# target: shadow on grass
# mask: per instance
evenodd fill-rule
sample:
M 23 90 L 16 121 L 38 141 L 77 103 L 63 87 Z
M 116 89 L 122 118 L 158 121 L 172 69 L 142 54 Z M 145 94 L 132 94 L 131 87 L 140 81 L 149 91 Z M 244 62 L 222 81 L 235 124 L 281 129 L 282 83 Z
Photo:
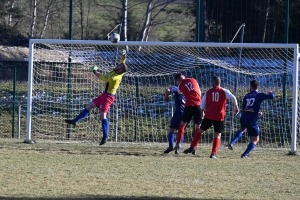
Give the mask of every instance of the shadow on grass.
M 167 197 L 147 197 L 149 196 L 136 197 L 132 196 L 132 197 L 104 196 L 100 196 L 94 195 L 96 196 L 89 195 L 88 196 L 74 197 L 1 197 L 0 195 L 0 200 L 82 200 L 100 200 L 104 199 L 111 200 L 217 200 L 214 198 L 215 199 L 201 198 L 187 198 Z M 227 200 L 223 198 L 222 198 L 222 200 Z

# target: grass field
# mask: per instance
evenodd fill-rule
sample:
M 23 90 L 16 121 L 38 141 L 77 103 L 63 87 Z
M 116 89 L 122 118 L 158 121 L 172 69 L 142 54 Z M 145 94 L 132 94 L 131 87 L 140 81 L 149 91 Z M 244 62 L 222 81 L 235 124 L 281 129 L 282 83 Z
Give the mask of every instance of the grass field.
M 176 156 L 172 154 L 163 156 L 162 152 L 165 146 L 161 145 L 139 144 L 125 144 L 109 143 L 105 146 L 101 147 L 96 144 L 59 144 L 39 143 L 31 145 L 22 143 L 15 139 L 0 139 L 0 199 L 154 199 L 165 199 L 170 200 L 183 199 L 299 199 L 300 191 L 300 170 L 299 166 L 300 156 L 286 156 L 284 151 L 255 150 L 250 159 L 241 159 L 240 154 L 243 149 L 231 151 L 220 147 L 218 160 L 209 159 L 210 149 L 201 149 L 196 156 L 184 155 Z

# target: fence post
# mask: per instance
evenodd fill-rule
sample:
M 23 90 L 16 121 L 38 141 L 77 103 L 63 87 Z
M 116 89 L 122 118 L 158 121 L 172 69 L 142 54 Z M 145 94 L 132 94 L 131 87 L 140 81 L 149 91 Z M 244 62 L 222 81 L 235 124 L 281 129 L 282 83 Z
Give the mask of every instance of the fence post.
M 283 118 L 283 128 L 284 128 L 282 141 L 284 146 L 287 141 L 287 119 L 286 121 L 287 113 L 287 61 L 288 53 L 286 49 L 286 57 L 284 61 L 283 80 L 283 107 L 284 111 Z M 284 43 L 288 43 L 289 41 L 289 25 L 290 7 L 290 0 L 286 0 L 285 9 L 285 26 L 284 39 Z
M 16 67 L 14 64 L 13 76 L 14 74 L 13 79 L 13 101 L 17 100 L 16 99 Z M 12 138 L 14 138 L 15 122 L 15 103 L 13 103 L 13 109 L 12 124 Z
M 139 94 L 138 79 L 139 78 L 135 77 L 136 93 L 136 105 L 135 112 L 136 110 L 135 115 L 135 120 L 134 124 L 135 122 L 134 133 L 134 137 L 135 141 L 137 141 L 137 137 L 138 125 L 138 106 Z
M 21 121 L 20 123 L 21 117 L 20 118 L 21 115 L 21 104 L 22 103 L 18 102 L 18 133 L 17 138 L 20 139 L 20 135 Z
M 72 66 L 71 64 L 72 60 L 71 55 L 72 57 L 72 51 L 71 49 L 69 53 L 68 64 L 68 96 L 69 102 L 67 114 L 67 118 L 70 119 L 71 115 L 71 111 L 72 107 L 71 105 L 72 93 Z M 69 40 L 72 40 L 73 32 L 73 11 L 74 4 L 73 0 L 70 0 L 69 5 L 70 3 L 69 18 Z M 70 128 L 70 124 L 68 124 L 67 127 L 67 138 L 70 139 L 70 134 L 71 130 Z

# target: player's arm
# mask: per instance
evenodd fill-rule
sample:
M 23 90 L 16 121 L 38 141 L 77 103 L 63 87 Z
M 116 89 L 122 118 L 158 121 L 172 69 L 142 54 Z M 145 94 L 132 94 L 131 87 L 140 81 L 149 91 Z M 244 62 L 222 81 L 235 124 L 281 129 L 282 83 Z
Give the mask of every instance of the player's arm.
M 202 118 L 204 118 L 205 111 L 206 107 L 206 92 L 203 97 L 200 105 L 201 113 Z
M 127 62 L 126 61 L 126 57 L 127 57 L 126 53 L 127 53 L 125 49 L 122 49 L 121 51 L 122 55 L 120 59 L 120 64 L 123 63 Z
M 178 93 L 179 90 L 177 86 L 172 86 L 170 87 L 165 90 L 164 97 L 164 99 L 167 103 L 170 99 L 169 98 L 169 95 L 174 93 Z
M 199 88 L 199 94 L 201 98 L 201 90 L 197 81 L 198 90 Z
M 171 101 L 170 100 L 169 96 L 171 93 L 170 88 L 167 88 L 165 91 L 164 96 L 164 100 L 167 102 Z
M 260 94 L 264 95 L 262 97 L 262 99 L 274 99 L 275 97 L 275 93 L 274 93 L 271 91 L 270 90 L 267 94 L 263 93 Z
M 236 97 L 229 91 L 230 90 L 224 89 L 226 97 L 226 99 L 228 99 L 232 101 L 234 105 L 234 111 L 235 115 L 238 114 L 239 110 L 237 101 Z
M 98 69 L 98 67 L 97 66 L 93 66 L 92 68 L 91 66 L 91 71 L 93 72 L 95 76 L 101 80 L 106 81 L 108 80 L 107 77 L 108 76 L 97 71 Z

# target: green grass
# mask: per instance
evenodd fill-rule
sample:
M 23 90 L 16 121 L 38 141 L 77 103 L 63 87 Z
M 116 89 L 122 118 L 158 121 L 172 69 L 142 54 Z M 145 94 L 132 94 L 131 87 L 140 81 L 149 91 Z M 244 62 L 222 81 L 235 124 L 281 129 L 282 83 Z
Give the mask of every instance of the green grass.
M 0 139 L 0 191 L 0 199 L 122 199 L 214 199 L 299 199 L 300 191 L 300 181 L 299 156 L 287 156 L 282 152 L 277 152 L 266 150 L 254 150 L 251 159 L 240 159 L 240 149 L 232 151 L 221 148 L 219 152 L 219 160 L 209 159 L 210 149 L 201 149 L 196 156 L 185 155 L 175 156 L 174 154 L 166 155 L 161 154 L 165 146 L 153 145 L 109 143 L 105 146 L 101 147 L 95 144 L 56 144 L 46 143 L 29 145 L 13 139 Z

